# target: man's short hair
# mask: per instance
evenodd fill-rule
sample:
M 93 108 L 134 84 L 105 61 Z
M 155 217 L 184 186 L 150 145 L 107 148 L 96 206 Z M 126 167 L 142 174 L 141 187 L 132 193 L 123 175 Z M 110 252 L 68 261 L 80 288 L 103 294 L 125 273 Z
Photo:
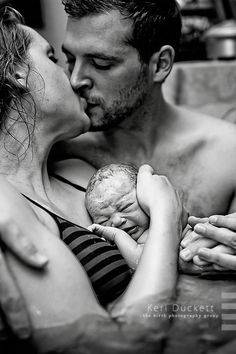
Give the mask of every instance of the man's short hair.
M 137 49 L 141 62 L 148 63 L 152 55 L 156 52 L 158 52 L 163 45 L 171 45 L 177 52 L 181 34 L 181 17 L 179 7 L 175 0 L 61 0 L 65 7 L 65 10 L 69 16 L 80 19 L 85 16 L 107 13 L 113 10 L 118 10 L 124 18 L 132 19 L 133 23 L 133 31 L 126 39 L 126 43 Z

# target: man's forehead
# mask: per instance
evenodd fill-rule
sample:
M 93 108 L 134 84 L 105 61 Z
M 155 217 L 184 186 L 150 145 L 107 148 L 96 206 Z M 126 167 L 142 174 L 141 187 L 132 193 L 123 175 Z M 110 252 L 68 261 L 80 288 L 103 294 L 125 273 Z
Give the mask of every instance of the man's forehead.
M 79 19 L 69 17 L 67 23 L 66 38 L 65 42 L 67 44 L 76 45 L 76 41 L 83 45 L 91 41 L 93 41 L 93 45 L 101 45 L 105 43 L 105 42 L 109 43 L 124 44 L 124 41 L 130 33 L 132 26 L 131 20 L 127 19 L 123 19 L 118 11 L 112 11 L 105 14 L 99 14 L 88 16 L 83 17 Z M 95 37 L 97 42 L 94 42 Z

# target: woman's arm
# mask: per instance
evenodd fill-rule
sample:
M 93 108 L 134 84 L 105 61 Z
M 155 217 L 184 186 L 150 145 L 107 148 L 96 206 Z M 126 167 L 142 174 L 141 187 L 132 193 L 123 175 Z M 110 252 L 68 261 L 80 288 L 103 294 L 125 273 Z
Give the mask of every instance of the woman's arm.
M 37 248 L 42 253 L 50 260 L 45 269 L 40 271 L 25 265 L 12 254 L 5 250 L 4 253 L 6 264 L 16 282 L 25 304 L 27 308 L 32 328 L 32 334 L 38 350 L 46 353 L 50 347 L 54 353 L 65 348 L 66 353 L 74 353 L 70 348 L 78 342 L 80 321 L 82 317 L 93 315 L 100 316 L 105 319 L 108 318 L 106 311 L 100 306 L 97 300 L 87 276 L 84 270 L 77 260 L 58 237 L 54 235 L 43 225 L 39 221 L 33 210 L 25 199 L 8 183 L 2 179 L 1 184 L 0 214 L 4 213 L 11 216 L 12 223 L 18 231 L 18 234 L 24 234 Z M 1 305 L 8 313 L 10 308 L 19 305 L 12 301 L 11 294 L 5 293 L 5 297 Z

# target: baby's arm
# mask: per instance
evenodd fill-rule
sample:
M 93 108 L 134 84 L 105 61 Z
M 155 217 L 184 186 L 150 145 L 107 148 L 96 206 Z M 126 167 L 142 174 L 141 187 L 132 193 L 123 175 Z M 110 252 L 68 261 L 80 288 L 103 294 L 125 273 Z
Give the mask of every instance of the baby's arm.
M 94 232 L 99 236 L 104 238 L 107 240 L 115 243 L 126 261 L 129 267 L 134 270 L 136 269 L 141 255 L 142 253 L 144 244 L 138 243 L 129 236 L 129 234 L 124 231 L 114 227 L 103 226 L 98 224 L 94 224 L 89 227 L 90 230 Z

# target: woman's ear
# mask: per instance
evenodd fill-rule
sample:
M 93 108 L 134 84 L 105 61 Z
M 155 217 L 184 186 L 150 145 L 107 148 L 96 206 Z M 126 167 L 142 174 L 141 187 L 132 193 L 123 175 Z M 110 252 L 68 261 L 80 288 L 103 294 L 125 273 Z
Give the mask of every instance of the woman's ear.
M 16 67 L 15 72 L 15 76 L 14 74 L 15 80 L 20 84 L 18 85 L 25 87 L 25 89 L 27 85 L 26 78 L 26 73 L 24 69 L 20 67 Z
M 162 46 L 160 50 L 152 55 L 152 56 L 149 63 L 149 67 L 151 71 L 152 75 L 152 78 L 153 82 L 159 83 L 163 83 L 171 71 L 173 65 L 175 54 L 173 47 L 169 45 L 164 45 L 166 46 Z

